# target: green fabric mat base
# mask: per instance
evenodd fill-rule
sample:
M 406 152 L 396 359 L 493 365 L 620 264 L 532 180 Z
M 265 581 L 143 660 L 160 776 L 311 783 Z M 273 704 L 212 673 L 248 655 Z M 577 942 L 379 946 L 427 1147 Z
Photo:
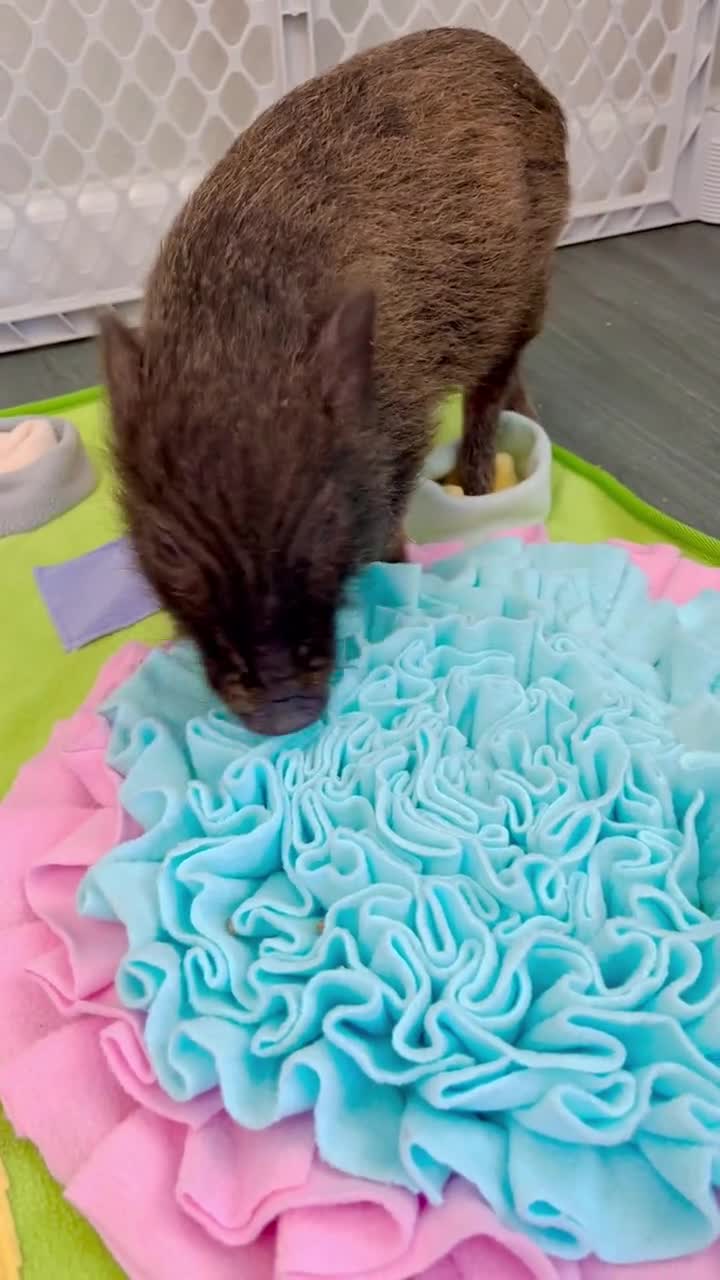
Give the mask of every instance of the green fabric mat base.
M 104 446 L 104 409 L 98 388 L 65 397 L 5 411 L 3 415 L 52 413 L 69 417 L 78 427 L 101 478 L 97 491 L 72 512 L 33 533 L 0 539 L 0 576 L 3 598 L 0 632 L 0 796 L 9 785 L 20 764 L 42 748 L 55 721 L 70 715 L 84 698 L 107 657 L 132 638 L 154 645 L 168 637 L 169 623 L 158 615 L 121 634 L 113 635 L 75 653 L 65 655 L 33 582 L 33 567 L 62 561 L 86 552 L 118 535 L 120 528 Z M 66 1204 L 33 1148 L 15 1138 L 0 1114 L 0 1154 L 10 1179 L 12 1204 L 24 1259 L 23 1280 L 117 1280 L 120 1272 L 88 1225 Z M 548 527 L 553 540 L 583 542 L 621 538 L 643 543 L 664 542 L 676 545 L 686 554 L 705 563 L 720 564 L 720 543 L 658 512 L 605 473 L 559 448 L 554 451 L 553 508 Z M 459 432 L 459 407 L 457 399 L 449 403 L 440 428 L 441 438 L 451 438 Z

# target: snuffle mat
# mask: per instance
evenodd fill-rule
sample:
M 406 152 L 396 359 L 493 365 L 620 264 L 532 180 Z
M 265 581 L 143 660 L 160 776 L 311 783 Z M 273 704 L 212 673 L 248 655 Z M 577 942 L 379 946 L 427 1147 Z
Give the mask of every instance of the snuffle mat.
M 263 1280 L 664 1280 L 720 1276 L 720 871 L 720 573 L 667 547 L 550 545 L 539 532 L 508 538 L 430 566 L 374 566 L 358 580 L 340 620 L 340 665 L 327 722 L 281 741 L 252 739 L 212 698 L 192 650 L 128 644 L 106 662 L 91 696 L 21 771 L 0 812 L 4 891 L 0 905 L 0 1096 L 13 1129 L 36 1145 L 48 1168 L 130 1277 Z M 3 1137 L 27 1276 L 110 1276 L 113 1266 L 78 1220 L 61 1213 L 50 1248 L 41 1195 L 58 1204 L 27 1152 Z

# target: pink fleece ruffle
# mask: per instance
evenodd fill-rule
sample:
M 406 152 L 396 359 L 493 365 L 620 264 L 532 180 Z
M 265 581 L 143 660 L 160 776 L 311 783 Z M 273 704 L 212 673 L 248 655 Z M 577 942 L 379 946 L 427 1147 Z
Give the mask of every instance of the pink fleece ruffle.
M 117 926 L 78 917 L 75 908 L 76 887 L 88 867 L 134 830 L 119 801 L 119 779 L 104 763 L 108 732 L 97 706 L 145 659 L 145 649 L 131 645 L 109 662 L 87 703 L 71 720 L 57 727 L 46 750 L 23 769 L 0 811 L 0 841 L 4 866 L 0 919 L 0 1096 L 16 1132 L 34 1142 L 68 1198 L 91 1221 L 132 1280 L 174 1280 L 180 1274 L 209 1280 L 459 1280 L 716 1280 L 720 1272 L 720 1246 L 676 1263 L 618 1266 L 589 1259 L 579 1264 L 552 1260 L 519 1234 L 506 1230 L 476 1192 L 459 1178 L 450 1184 L 442 1206 L 432 1208 L 405 1190 L 354 1179 L 327 1168 L 316 1155 L 311 1124 L 301 1116 L 259 1133 L 245 1131 L 226 1116 L 215 1093 L 189 1104 L 174 1104 L 157 1088 L 144 1050 L 139 1019 L 119 1006 L 112 983 L 125 940 Z M 698 567 L 664 549 L 628 548 L 648 575 L 654 594 L 686 601 L 698 590 Z M 720 571 L 701 571 L 702 588 L 720 589 Z
M 611 544 L 625 549 L 634 563 L 645 575 L 648 581 L 649 592 L 652 598 L 665 598 L 679 605 L 685 604 L 705 591 L 720 591 L 720 569 L 696 563 L 683 557 L 676 547 L 664 545 L 643 545 L 613 539 Z

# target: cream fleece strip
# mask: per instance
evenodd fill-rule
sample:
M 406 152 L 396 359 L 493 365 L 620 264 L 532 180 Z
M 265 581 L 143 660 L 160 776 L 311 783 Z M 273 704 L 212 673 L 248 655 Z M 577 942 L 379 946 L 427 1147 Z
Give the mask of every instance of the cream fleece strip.
M 0 432 L 0 473 L 17 471 L 35 462 L 46 453 L 57 447 L 57 439 L 51 422 L 46 419 L 28 419 L 6 432 Z

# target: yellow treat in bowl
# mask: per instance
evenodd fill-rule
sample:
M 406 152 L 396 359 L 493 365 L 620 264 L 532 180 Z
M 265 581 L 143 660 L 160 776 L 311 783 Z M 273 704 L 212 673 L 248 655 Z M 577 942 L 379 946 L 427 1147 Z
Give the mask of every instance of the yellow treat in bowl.
M 510 453 L 500 452 L 496 455 L 495 464 L 495 474 L 492 492 L 500 492 L 515 486 L 518 482 L 518 478 L 514 459 Z M 453 481 L 447 480 L 442 482 L 442 487 L 445 493 L 453 497 L 465 497 L 464 490 L 461 485 Z
M 511 454 L 504 452 L 498 452 L 495 461 L 495 475 L 493 492 L 500 492 L 514 486 L 518 483 L 518 479 L 514 460 Z

